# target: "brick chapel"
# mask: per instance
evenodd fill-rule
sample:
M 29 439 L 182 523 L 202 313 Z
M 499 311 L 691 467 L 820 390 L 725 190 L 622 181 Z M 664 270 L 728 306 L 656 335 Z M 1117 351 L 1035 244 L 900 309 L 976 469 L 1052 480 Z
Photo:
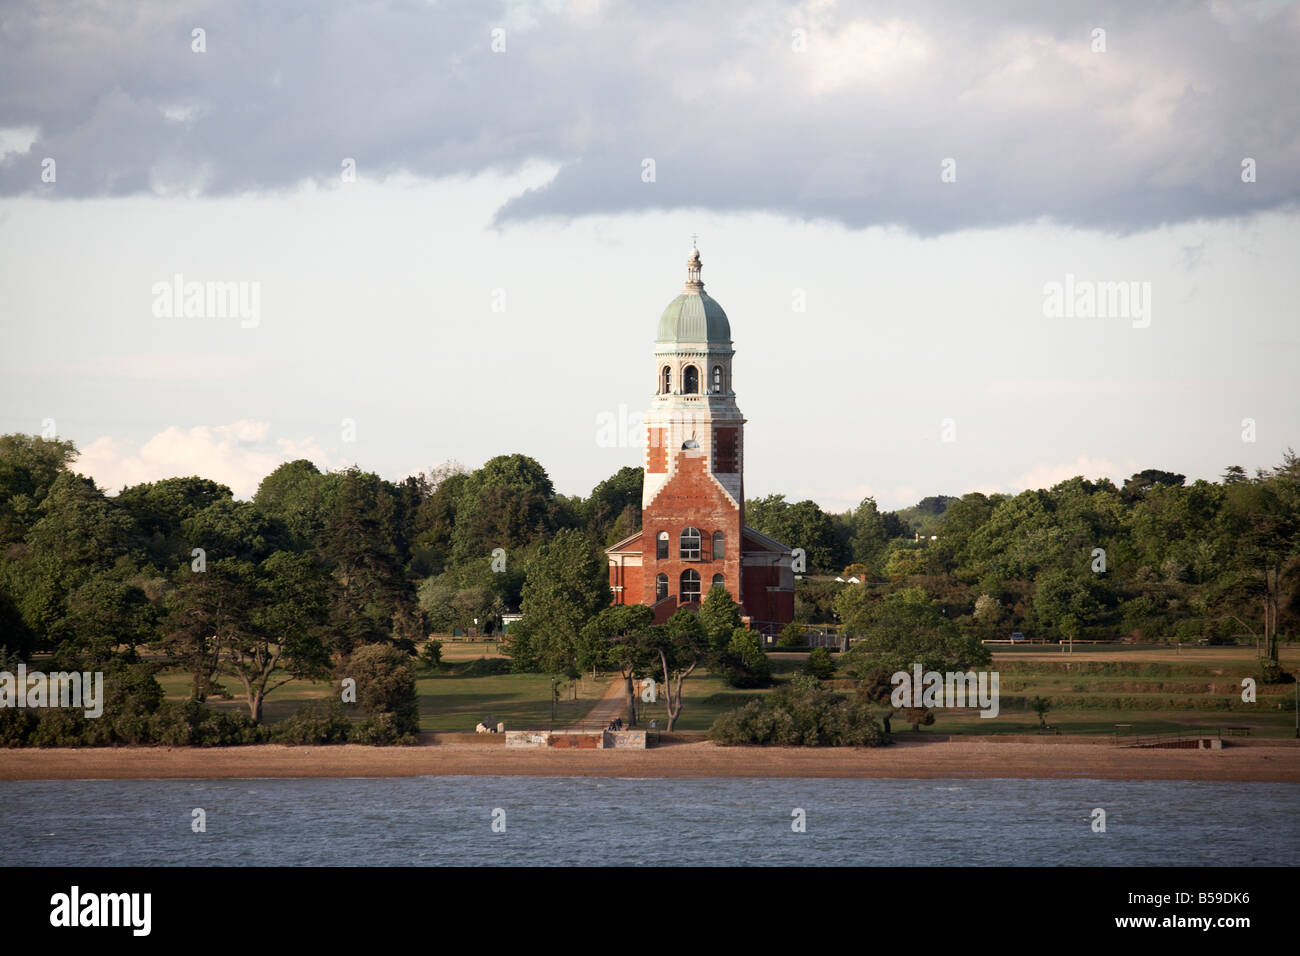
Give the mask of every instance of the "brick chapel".
M 688 260 L 686 288 L 662 312 L 654 352 L 656 390 L 646 420 L 641 531 L 607 548 L 613 604 L 644 604 L 653 607 L 655 623 L 664 623 L 680 606 L 697 607 L 712 586 L 723 585 L 740 605 L 749 625 L 770 634 L 794 619 L 794 583 L 791 548 L 744 525 L 744 420 L 735 400 L 731 327 L 722 306 L 704 291 L 699 250 L 694 248 Z

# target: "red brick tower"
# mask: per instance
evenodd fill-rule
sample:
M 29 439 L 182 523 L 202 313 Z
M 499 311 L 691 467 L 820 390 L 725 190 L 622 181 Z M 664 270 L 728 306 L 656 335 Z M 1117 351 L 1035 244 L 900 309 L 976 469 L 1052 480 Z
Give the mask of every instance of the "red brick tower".
M 733 349 L 728 318 L 720 305 L 704 291 L 699 252 L 694 248 L 688 261 L 685 290 L 667 306 L 660 319 L 654 352 L 656 392 L 646 419 L 642 531 L 608 549 L 614 603 L 642 603 L 654 607 L 656 623 L 665 620 L 680 606 L 696 606 L 713 585 L 723 584 L 756 623 L 786 624 L 793 617 L 793 584 L 789 548 L 745 527 L 743 481 L 744 419 L 736 403 L 732 373 Z

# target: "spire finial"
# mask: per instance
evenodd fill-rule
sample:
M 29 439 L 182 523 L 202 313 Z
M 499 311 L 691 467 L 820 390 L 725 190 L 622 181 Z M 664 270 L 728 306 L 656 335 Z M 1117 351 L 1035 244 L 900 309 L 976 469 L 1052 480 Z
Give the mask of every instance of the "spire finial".
M 692 251 L 687 263 L 687 280 L 685 284 L 685 292 L 697 294 L 703 292 L 703 284 L 701 278 L 702 263 L 696 242 L 699 235 L 692 233 Z

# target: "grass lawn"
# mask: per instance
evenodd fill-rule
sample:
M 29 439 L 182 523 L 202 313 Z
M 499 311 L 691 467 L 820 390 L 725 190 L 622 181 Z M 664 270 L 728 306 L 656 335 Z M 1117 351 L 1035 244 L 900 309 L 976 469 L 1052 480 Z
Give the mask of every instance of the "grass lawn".
M 496 640 L 475 640 L 457 639 L 453 641 L 448 635 L 434 635 L 433 638 L 442 641 L 442 660 L 449 662 L 458 662 L 476 659 L 481 657 L 496 658 L 505 656 L 501 651 L 501 645 Z
M 417 679 L 417 688 L 420 704 L 420 729 L 426 731 L 457 731 L 472 732 L 478 722 L 488 715 L 503 721 L 508 729 L 545 728 L 551 725 L 551 681 L 545 674 L 507 674 L 487 677 L 459 677 L 440 675 Z M 593 681 L 589 674 L 578 683 L 577 701 L 571 699 L 566 682 L 556 708 L 555 727 L 563 727 L 584 718 L 608 687 L 611 677 L 604 677 Z
M 1158 733 L 1248 727 L 1252 736 L 1289 737 L 1295 734 L 1294 685 L 1258 687 L 1258 704 L 1241 703 L 1240 681 L 1257 668 L 1253 647 L 1110 647 L 1088 651 L 1081 645 L 1068 655 L 1056 650 L 1016 648 L 995 651 L 993 668 L 1000 673 L 1000 713 L 996 719 L 980 718 L 977 711 L 935 711 L 936 722 L 921 732 L 940 734 L 1037 734 L 1039 718 L 1024 702 L 1036 695 L 1052 699 L 1047 724 L 1063 734 L 1112 734 L 1116 724 L 1130 724 L 1134 733 Z M 439 674 L 417 678 L 422 731 L 471 731 L 483 717 L 494 716 L 512 729 L 551 726 L 550 679 L 536 674 L 465 677 Z M 675 730 L 707 731 L 718 715 L 766 694 L 771 690 L 729 688 L 719 677 L 700 669 L 684 682 L 684 706 Z M 263 712 L 268 724 L 280 721 L 311 700 L 337 697 L 335 684 L 293 681 L 268 695 Z M 557 705 L 555 727 L 568 726 L 583 719 L 618 674 L 580 680 L 576 702 L 565 692 Z M 495 642 L 444 642 L 444 659 L 454 662 L 500 656 Z M 233 699 L 208 698 L 210 706 L 247 714 L 242 685 L 237 679 L 222 678 Z M 190 678 L 185 672 L 171 671 L 157 675 L 167 696 L 182 700 L 188 697 Z M 803 663 L 806 654 L 771 655 L 776 678 L 787 681 Z M 642 726 L 654 719 L 662 730 L 666 725 L 666 707 L 661 690 L 657 703 L 643 704 Z M 1287 670 L 1300 671 L 1300 647 L 1284 646 L 1280 658 Z M 895 730 L 906 727 L 895 719 Z
M 1077 644 L 1073 653 L 1025 648 L 995 649 L 993 669 L 999 671 L 1001 704 L 998 718 L 981 718 L 975 710 L 953 711 L 935 710 L 935 722 L 921 733 L 966 734 L 1038 734 L 1039 717 L 1022 702 L 1037 695 L 1054 701 L 1045 719 L 1049 727 L 1063 734 L 1113 734 L 1116 724 L 1132 725 L 1125 733 L 1217 732 L 1221 728 L 1249 728 L 1251 736 L 1294 737 L 1295 731 L 1294 684 L 1257 687 L 1257 703 L 1248 704 L 1241 701 L 1241 679 L 1254 673 L 1258 664 L 1253 647 L 1200 647 L 1176 649 L 1168 646 L 1115 647 L 1093 650 Z M 1279 656 L 1283 666 L 1293 672 L 1300 668 L 1300 648 L 1284 645 Z M 1119 698 L 1125 706 L 1111 706 Z

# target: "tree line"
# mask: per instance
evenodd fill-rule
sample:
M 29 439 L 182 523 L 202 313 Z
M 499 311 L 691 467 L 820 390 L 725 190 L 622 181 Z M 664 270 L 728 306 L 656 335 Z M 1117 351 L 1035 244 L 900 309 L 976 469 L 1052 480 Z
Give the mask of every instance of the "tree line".
M 655 672 L 669 688 L 691 667 L 716 667 L 741 684 L 764 681 L 762 652 L 735 634 L 729 610 L 713 628 L 679 620 L 667 631 L 612 621 L 603 547 L 639 529 L 642 470 L 624 467 L 583 497 L 557 494 L 543 466 L 527 455 L 502 455 L 471 471 L 453 464 L 393 483 L 356 467 L 324 473 L 306 459 L 282 464 L 263 480 L 250 501 L 237 500 L 227 486 L 198 476 L 135 484 L 111 496 L 75 470 L 76 448 L 66 440 L 0 435 L 0 645 L 19 661 L 43 654 L 58 668 L 86 669 L 147 659 L 185 670 L 194 702 L 238 692 L 253 723 L 260 722 L 266 695 L 287 680 L 336 677 L 359 650 L 380 644 L 412 656 L 429 634 L 473 626 L 494 635 L 506 610 L 524 613 L 506 645 L 515 668 L 559 673 L 618 664 L 634 631 L 638 674 Z M 1218 640 L 1253 633 L 1275 657 L 1277 638 L 1294 630 L 1298 596 L 1300 461 L 1289 451 L 1279 466 L 1249 476 L 1234 466 L 1217 482 L 1186 483 L 1183 476 L 1150 469 L 1118 486 L 1079 478 L 1017 495 L 934 496 L 903 512 L 882 512 L 871 498 L 841 515 L 777 495 L 746 502 L 746 523 L 806 553 L 809 572 L 797 586 L 796 615 L 802 622 L 840 622 L 862 632 L 875 625 L 891 595 L 919 590 L 961 634 L 995 636 L 1016 628 L 1036 636 L 1134 635 Z M 832 580 L 857 576 L 856 586 Z

